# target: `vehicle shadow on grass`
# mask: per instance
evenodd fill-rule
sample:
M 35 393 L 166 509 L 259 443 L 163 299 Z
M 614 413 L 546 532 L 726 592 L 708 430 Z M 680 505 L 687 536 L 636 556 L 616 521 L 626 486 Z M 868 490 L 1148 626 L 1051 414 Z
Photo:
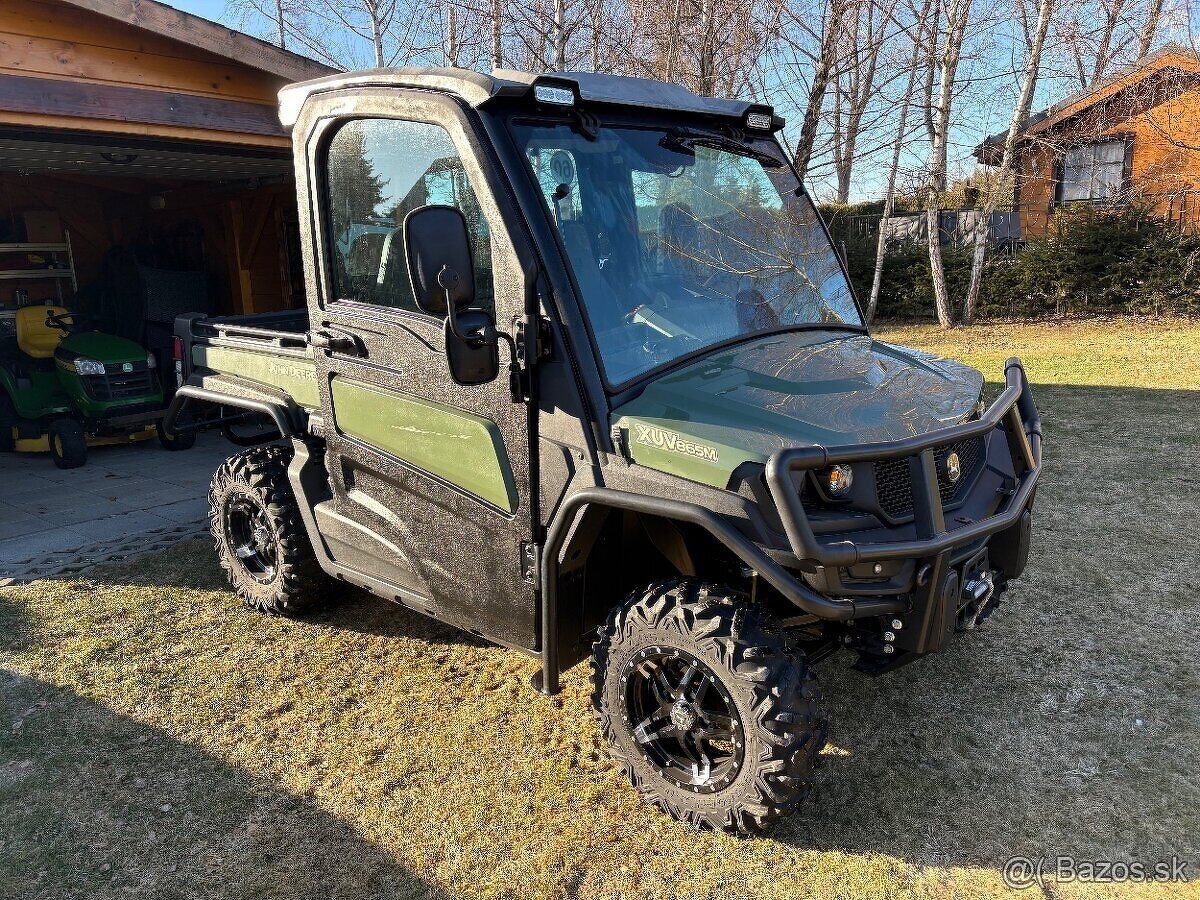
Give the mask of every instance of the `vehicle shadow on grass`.
M 0 877 L 5 896 L 35 898 L 126 896 L 265 896 L 325 900 L 335 897 L 442 898 L 448 896 L 312 801 L 282 790 L 209 752 L 180 740 L 159 729 L 111 711 L 73 690 L 0 668 Z M 19 652 L 32 632 L 15 607 L 0 596 L 0 633 L 9 638 L 4 648 Z

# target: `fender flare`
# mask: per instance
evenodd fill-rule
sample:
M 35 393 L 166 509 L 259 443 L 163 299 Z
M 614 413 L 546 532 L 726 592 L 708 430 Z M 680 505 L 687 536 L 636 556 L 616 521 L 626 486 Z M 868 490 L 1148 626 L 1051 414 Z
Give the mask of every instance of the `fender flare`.
M 826 620 L 845 621 L 902 612 L 906 605 L 903 599 L 881 599 L 834 600 L 817 593 L 768 555 L 732 525 L 712 511 L 695 504 L 598 487 L 587 487 L 570 494 L 561 504 L 548 528 L 539 563 L 539 599 L 542 670 L 538 687 L 543 694 L 552 695 L 559 691 L 558 600 L 559 554 L 577 514 L 586 507 L 594 505 L 637 512 L 703 528 L 791 602 L 804 611 Z

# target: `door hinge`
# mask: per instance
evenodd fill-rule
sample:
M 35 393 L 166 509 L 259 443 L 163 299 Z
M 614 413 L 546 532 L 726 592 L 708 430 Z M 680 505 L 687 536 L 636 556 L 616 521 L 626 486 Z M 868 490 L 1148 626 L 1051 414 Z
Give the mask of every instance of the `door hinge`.
M 523 367 L 527 367 L 531 361 L 536 362 L 552 359 L 552 333 L 549 320 L 540 316 L 532 320 L 534 327 L 534 332 L 532 336 L 527 334 L 527 321 L 523 320 L 516 323 L 516 341 L 518 348 L 518 358 Z
M 537 585 L 540 566 L 540 557 L 541 547 L 535 542 L 523 541 L 520 546 L 520 557 L 521 573 L 524 580 L 531 585 Z

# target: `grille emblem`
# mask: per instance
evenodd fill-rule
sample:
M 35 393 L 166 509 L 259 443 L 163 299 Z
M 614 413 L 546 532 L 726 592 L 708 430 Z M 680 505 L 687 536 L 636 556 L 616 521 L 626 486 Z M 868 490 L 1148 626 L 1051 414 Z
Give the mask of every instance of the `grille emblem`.
M 955 484 L 960 480 L 962 473 L 961 461 L 958 452 L 951 452 L 946 459 L 946 474 L 947 478 L 951 484 Z
M 133 370 L 133 363 L 127 362 L 122 364 L 122 371 L 125 373 L 131 373 Z

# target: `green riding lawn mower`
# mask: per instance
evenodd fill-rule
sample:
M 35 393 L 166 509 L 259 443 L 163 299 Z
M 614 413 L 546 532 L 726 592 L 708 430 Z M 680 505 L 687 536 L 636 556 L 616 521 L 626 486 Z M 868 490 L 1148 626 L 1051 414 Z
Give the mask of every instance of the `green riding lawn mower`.
M 85 318 L 60 306 L 28 306 L 16 310 L 13 336 L 0 342 L 0 451 L 49 452 L 58 468 L 74 468 L 85 464 L 89 446 L 138 442 L 156 436 L 167 450 L 185 450 L 195 443 L 195 431 L 183 426 L 169 436 L 161 427 L 165 399 L 154 356 L 134 341 L 90 329 Z

